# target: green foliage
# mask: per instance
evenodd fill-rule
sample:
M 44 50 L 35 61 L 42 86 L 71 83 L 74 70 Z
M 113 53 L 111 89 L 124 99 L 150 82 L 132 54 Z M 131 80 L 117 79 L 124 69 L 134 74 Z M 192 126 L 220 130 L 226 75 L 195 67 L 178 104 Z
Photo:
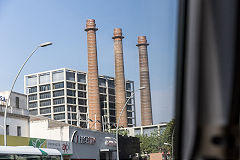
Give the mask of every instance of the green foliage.
M 157 130 L 152 133 L 151 134 L 150 136 L 146 135 L 139 135 L 135 137 L 138 137 L 140 140 L 140 150 L 142 154 L 156 153 L 159 152 L 160 148 L 159 144 L 160 140 L 160 137 Z
M 168 123 L 166 128 L 163 132 L 160 137 L 160 145 L 162 150 L 166 152 L 170 151 L 171 153 L 172 151 L 172 136 L 175 124 L 175 120 L 174 119 Z M 163 143 L 167 143 L 171 145 L 166 145 Z M 176 133 L 174 130 L 174 134 Z M 174 136 L 175 138 L 175 135 Z
M 153 131 L 150 136 L 146 135 L 137 135 L 136 138 L 137 136 L 140 140 L 140 148 L 141 154 L 157 153 L 158 152 L 163 151 L 167 153 L 168 151 L 171 152 L 172 150 L 172 146 L 171 148 L 172 142 L 172 135 L 174 128 L 175 124 L 175 120 L 174 119 L 168 123 L 166 129 L 161 133 L 163 134 L 158 134 L 161 132 L 157 130 Z M 163 143 L 167 143 L 171 145 L 166 145 Z

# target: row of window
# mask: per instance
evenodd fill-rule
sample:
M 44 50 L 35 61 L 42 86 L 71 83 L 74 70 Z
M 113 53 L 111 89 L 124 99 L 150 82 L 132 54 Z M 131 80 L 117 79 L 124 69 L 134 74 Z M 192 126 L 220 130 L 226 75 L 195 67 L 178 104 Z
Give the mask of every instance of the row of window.
M 17 126 L 16 130 L 17 128 L 17 136 L 21 136 L 21 126 Z M 9 135 L 10 131 L 10 126 L 8 125 L 6 125 L 6 135 Z
M 39 91 L 47 91 L 51 90 L 50 84 L 46 84 L 48 85 L 43 85 L 39 86 Z M 60 82 L 58 83 L 54 83 L 53 85 L 53 89 L 59 89 L 64 88 L 64 82 Z M 37 92 L 37 88 L 36 86 L 34 87 L 30 87 L 27 89 L 27 93 L 35 93 Z M 75 83 L 67 82 L 67 88 L 74 89 L 75 89 Z M 86 85 L 82 84 L 78 84 L 78 88 L 79 90 L 83 90 L 86 91 Z
M 53 108 L 54 112 L 64 112 L 65 110 L 65 106 L 63 105 L 61 106 L 54 106 Z M 51 109 L 50 107 L 48 108 L 40 108 L 40 114 L 44 114 L 51 113 Z M 79 106 L 79 111 L 82 113 L 87 113 L 87 107 Z M 67 109 L 68 107 L 68 111 L 75 112 L 76 112 L 76 106 L 68 106 Z M 37 115 L 37 110 L 30 110 L 31 113 L 29 114 L 33 115 Z
M 58 71 L 52 72 L 52 78 L 53 82 L 60 81 L 64 80 L 64 72 L 65 71 L 62 70 Z M 44 73 L 39 75 L 39 84 L 48 83 L 50 83 L 50 72 L 46 73 Z M 37 75 L 32 75 L 34 76 L 28 76 L 26 79 L 27 84 L 28 86 L 37 85 Z M 71 72 L 67 71 L 66 74 L 66 79 L 68 80 L 75 81 L 75 72 Z M 78 73 L 77 76 L 78 83 L 79 82 L 86 83 L 86 74 L 82 74 Z

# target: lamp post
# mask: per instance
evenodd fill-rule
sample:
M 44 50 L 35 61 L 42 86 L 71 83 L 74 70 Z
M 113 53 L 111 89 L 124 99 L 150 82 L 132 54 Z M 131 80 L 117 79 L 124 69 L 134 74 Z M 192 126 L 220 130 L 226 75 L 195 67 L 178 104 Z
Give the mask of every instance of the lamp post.
M 118 141 L 118 137 L 119 123 L 123 112 L 128 102 L 132 97 L 133 99 L 133 97 L 138 90 L 146 89 L 144 88 L 146 87 L 141 87 L 139 88 L 133 92 L 132 93 L 132 94 L 127 100 L 121 111 L 117 122 L 116 131 L 116 136 L 117 150 L 116 148 L 117 152 L 117 160 L 119 160 L 119 152 Z
M 4 146 L 7 146 L 7 142 L 6 129 L 6 123 L 7 113 L 7 109 L 11 94 L 16 82 L 16 81 L 18 78 L 23 68 L 27 62 L 31 57 L 38 49 L 40 47 L 45 47 L 53 44 L 51 43 L 53 42 L 46 42 L 44 43 L 43 43 L 36 47 L 25 61 L 18 72 L 15 78 L 15 80 L 14 80 L 10 91 L 9 94 L 6 104 L 4 115 L 4 123 L 3 127 L 4 131 Z

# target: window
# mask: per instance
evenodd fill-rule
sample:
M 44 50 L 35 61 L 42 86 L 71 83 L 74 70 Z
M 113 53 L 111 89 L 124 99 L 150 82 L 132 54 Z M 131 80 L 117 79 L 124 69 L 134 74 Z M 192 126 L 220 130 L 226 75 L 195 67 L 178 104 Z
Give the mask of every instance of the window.
M 19 108 L 19 97 L 15 97 L 16 104 L 16 108 Z
M 68 72 L 67 70 L 66 75 L 66 79 L 68 80 L 75 81 L 75 73 L 73 72 Z
M 106 101 L 107 96 L 101 95 L 100 96 L 100 101 Z
M 54 112 L 64 112 L 65 110 L 65 106 L 55 106 L 54 108 Z
M 68 119 L 75 119 L 76 121 L 77 117 L 77 114 L 75 113 L 71 113 L 73 114 L 68 113 Z
M 72 90 L 67 90 L 67 95 L 70 96 L 75 96 L 75 94 L 76 92 Z
M 17 126 L 17 136 L 21 136 L 21 127 L 19 126 Z
M 108 92 L 109 94 L 114 95 L 115 95 L 115 89 L 110 89 L 109 87 Z
M 132 124 L 133 122 L 133 120 L 129 118 L 128 119 L 127 118 L 128 124 Z
M 32 115 L 38 115 L 38 110 L 36 109 L 32 110 L 29 110 L 29 114 Z
M 104 86 L 105 88 L 106 84 L 106 80 L 101 78 L 99 78 L 99 86 Z
M 79 106 L 79 111 L 82 113 L 87 113 L 87 107 Z
M 127 112 L 127 117 L 132 117 L 132 112 Z
M 109 96 L 109 101 L 114 102 L 115 102 L 115 96 Z
M 85 122 L 80 122 L 80 127 L 83 128 L 87 128 L 87 123 Z
M 75 83 L 67 82 L 67 88 L 75 89 Z
M 65 103 L 64 98 L 60 98 L 56 99 L 53 99 L 53 103 L 54 105 L 58 104 L 62 104 Z
M 101 109 L 102 108 L 107 108 L 107 102 L 100 102 Z
M 67 103 L 72 104 L 76 104 L 76 99 L 74 98 L 67 98 Z
M 111 109 L 115 109 L 115 103 L 109 102 L 109 108 Z
M 86 98 L 86 92 L 84 92 L 78 91 L 78 97 Z
M 42 91 L 46 91 L 50 90 L 50 84 L 46 85 L 43 85 L 39 86 L 39 90 Z
M 72 125 L 77 125 L 77 122 L 76 121 L 72 121 Z
M 65 119 L 65 113 L 60 113 L 62 114 L 55 114 L 54 116 L 54 120 L 58 120 Z
M 46 114 L 51 113 L 51 108 L 50 107 L 48 108 L 41 108 L 40 110 L 40 114 Z
M 28 88 L 28 93 L 33 93 L 37 92 L 37 87 L 32 87 Z
M 131 99 L 129 99 L 127 103 L 128 104 L 130 104 L 131 105 L 133 100 Z
M 126 97 L 131 97 L 132 93 L 131 95 L 131 92 L 126 92 Z
M 106 93 L 106 88 L 99 87 L 99 93 Z
M 86 83 L 86 76 L 87 75 L 83 74 L 78 73 L 77 76 L 78 82 Z
M 76 112 L 76 106 L 68 106 L 68 111 L 75 112 Z
M 110 114 L 110 115 L 115 116 L 115 110 L 109 110 Z
M 64 74 L 63 70 L 58 71 L 52 73 L 53 78 L 53 82 L 64 80 Z
M 108 87 L 113 88 L 115 88 L 114 80 L 108 80 Z
M 28 95 L 28 101 L 37 100 L 37 94 L 33 94 L 35 95 Z
M 86 89 L 86 85 L 80 84 L 78 84 L 78 89 L 80 90 L 84 90 L 85 92 Z
M 28 76 L 27 79 L 27 86 L 30 86 L 37 85 L 37 76 L 35 75 L 31 76 Z
M 65 88 L 64 87 L 64 83 L 62 82 L 58 83 L 53 84 L 53 89 Z
M 78 104 L 81 105 L 87 105 L 87 100 L 83 99 L 78 99 Z
M 87 119 L 87 115 L 85 114 L 80 114 L 80 120 L 86 120 Z
M 47 106 L 51 105 L 51 100 L 47 100 L 43 101 L 40 101 L 40 106 Z
M 53 97 L 57 97 L 65 95 L 64 94 L 64 90 L 60 90 L 58 91 L 54 91 L 53 93 Z
M 131 84 L 130 83 L 126 83 L 126 90 L 131 90 Z
M 29 102 L 28 108 L 29 106 L 29 108 L 33 108 L 37 107 L 37 102 Z
M 9 135 L 9 125 L 6 125 L 6 135 Z
M 116 123 L 116 118 L 114 117 L 110 117 L 110 120 L 112 123 Z
M 39 84 L 48 83 L 50 82 L 50 73 L 46 73 L 39 75 Z
M 49 92 L 45 93 L 41 93 L 40 95 L 40 99 L 51 98 L 51 93 Z
M 131 110 L 130 111 L 132 110 L 132 106 L 131 105 L 127 105 L 127 110 Z

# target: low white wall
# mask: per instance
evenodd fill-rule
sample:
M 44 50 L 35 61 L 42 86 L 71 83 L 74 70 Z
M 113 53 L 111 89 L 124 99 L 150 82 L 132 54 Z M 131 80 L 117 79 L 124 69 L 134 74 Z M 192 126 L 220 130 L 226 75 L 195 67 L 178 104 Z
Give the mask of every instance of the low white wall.
M 67 126 L 60 127 L 48 128 L 48 120 L 41 120 L 37 121 L 30 121 L 30 137 L 35 138 L 49 139 L 54 140 L 69 141 L 69 127 Z
M 21 136 L 24 137 L 29 137 L 29 123 L 27 118 L 22 118 L 18 117 L 14 118 L 15 117 L 9 117 L 8 115 L 7 119 L 7 123 L 5 124 L 9 125 L 9 135 L 13 136 L 17 136 L 17 126 L 20 126 L 21 128 Z M 2 114 L 0 117 L 0 125 L 3 126 L 3 121 L 4 117 Z M 0 128 L 0 134 L 4 135 L 3 131 L 3 129 L 1 126 Z

